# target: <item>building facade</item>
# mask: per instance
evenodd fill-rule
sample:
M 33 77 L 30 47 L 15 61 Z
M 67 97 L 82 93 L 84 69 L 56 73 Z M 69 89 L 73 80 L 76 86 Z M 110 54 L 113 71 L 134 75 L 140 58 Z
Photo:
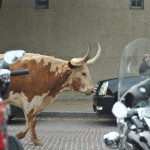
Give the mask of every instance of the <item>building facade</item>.
M 118 73 L 120 57 L 125 46 L 130 42 L 141 37 L 150 38 L 150 4 L 149 0 L 144 0 L 143 7 L 139 8 L 131 9 L 131 0 L 49 0 L 46 9 L 41 8 L 36 4 L 42 0 L 2 0 L 0 12 L 0 52 L 3 53 L 8 50 L 13 49 L 23 49 L 28 52 L 39 53 L 56 57 L 63 59 L 69 60 L 74 57 L 83 57 L 88 47 L 89 40 L 91 42 L 93 50 L 92 55 L 95 55 L 97 47 L 97 42 L 101 43 L 102 51 L 101 56 L 97 62 L 89 67 L 94 84 L 99 80 L 115 77 L 118 77 Z M 88 99 L 92 98 L 82 95 L 76 96 L 65 93 L 58 98 L 65 98 L 69 99 L 73 97 Z M 132 7 L 136 6 L 133 0 Z

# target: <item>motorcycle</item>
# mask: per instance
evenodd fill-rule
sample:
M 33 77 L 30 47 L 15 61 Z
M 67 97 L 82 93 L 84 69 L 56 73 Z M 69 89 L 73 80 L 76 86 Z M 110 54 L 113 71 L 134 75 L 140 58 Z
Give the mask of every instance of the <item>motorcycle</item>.
M 103 136 L 105 144 L 111 149 L 128 150 L 150 150 L 150 39 L 141 38 L 134 41 L 128 44 L 125 48 L 122 55 L 120 63 L 119 79 L 118 86 L 118 101 L 113 105 L 112 112 L 116 118 L 117 126 L 117 131 L 111 132 Z M 128 89 L 129 81 L 132 86 Z
M 24 56 L 25 52 L 24 50 L 15 50 L 13 51 L 9 51 L 4 54 L 4 56 L 2 60 L 0 60 L 0 150 L 23 150 L 23 146 L 22 145 L 16 136 L 11 135 L 7 133 L 7 124 L 10 113 L 10 109 L 9 105 L 4 104 L 3 101 L 3 97 L 7 91 L 8 87 L 9 87 L 10 79 L 12 76 L 16 76 L 25 75 L 29 73 L 29 71 L 27 70 L 20 70 L 10 71 L 9 69 L 9 65 L 14 63 L 19 59 Z

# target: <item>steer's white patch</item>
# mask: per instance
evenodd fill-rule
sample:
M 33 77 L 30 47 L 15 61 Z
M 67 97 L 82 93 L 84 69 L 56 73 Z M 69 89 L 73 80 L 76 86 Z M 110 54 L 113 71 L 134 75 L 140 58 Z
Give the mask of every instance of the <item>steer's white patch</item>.
M 36 113 L 38 108 L 39 110 L 39 108 L 42 104 L 43 103 L 43 99 L 47 96 L 48 93 L 45 93 L 41 96 L 34 96 L 34 97 L 30 103 L 27 101 L 23 101 L 24 109 L 26 114 L 28 114 L 33 108 Z
M 49 93 L 45 93 L 41 96 L 34 96 L 34 97 L 29 103 L 28 99 L 23 92 L 19 93 L 13 93 L 12 90 L 9 94 L 9 96 L 8 100 L 13 104 L 17 106 L 22 108 L 23 109 L 25 114 L 28 114 L 33 108 L 35 113 L 36 112 L 39 110 L 43 110 L 45 108 L 41 107 L 43 106 L 43 100 L 48 94 Z
M 51 64 L 51 66 L 50 71 L 55 72 L 57 71 L 59 73 L 63 72 L 62 71 L 60 68 L 62 68 L 62 64 L 66 63 L 67 61 L 60 59 L 58 59 L 58 57 L 56 62 L 56 58 L 49 56 L 37 54 L 29 53 L 27 53 L 23 58 L 22 60 L 30 60 L 34 59 L 35 60 L 37 64 L 41 62 L 41 60 L 44 60 L 44 62 L 43 66 L 47 66 L 50 62 Z M 58 67 L 60 69 L 57 70 Z M 56 74 L 57 76 L 57 73 Z

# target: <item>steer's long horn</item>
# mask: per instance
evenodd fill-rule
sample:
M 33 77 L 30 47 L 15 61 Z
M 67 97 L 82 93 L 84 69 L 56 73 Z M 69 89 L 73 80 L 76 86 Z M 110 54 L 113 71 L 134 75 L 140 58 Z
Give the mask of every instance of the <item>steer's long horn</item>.
M 91 50 L 91 44 L 90 47 L 89 47 L 87 52 L 85 56 L 82 58 L 73 58 L 71 61 L 70 59 L 70 63 L 74 66 L 80 66 L 88 61 L 89 59 L 90 54 Z
M 99 43 L 98 44 L 98 49 L 97 53 L 95 57 L 87 61 L 87 64 L 91 64 L 95 63 L 96 60 L 100 57 L 101 53 L 101 47 Z

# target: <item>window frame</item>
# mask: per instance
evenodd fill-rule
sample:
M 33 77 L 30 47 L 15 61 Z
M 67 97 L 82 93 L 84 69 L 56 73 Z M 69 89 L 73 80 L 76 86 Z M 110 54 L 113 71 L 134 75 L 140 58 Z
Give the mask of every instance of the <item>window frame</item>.
M 49 7 L 49 0 L 35 0 L 35 8 L 38 9 L 48 9 Z
M 130 0 L 129 7 L 129 8 L 133 10 L 136 9 L 143 10 L 144 8 L 144 0 Z M 132 6 L 132 2 L 135 2 L 136 4 L 136 6 Z M 141 6 L 138 6 L 138 2 L 141 2 Z

